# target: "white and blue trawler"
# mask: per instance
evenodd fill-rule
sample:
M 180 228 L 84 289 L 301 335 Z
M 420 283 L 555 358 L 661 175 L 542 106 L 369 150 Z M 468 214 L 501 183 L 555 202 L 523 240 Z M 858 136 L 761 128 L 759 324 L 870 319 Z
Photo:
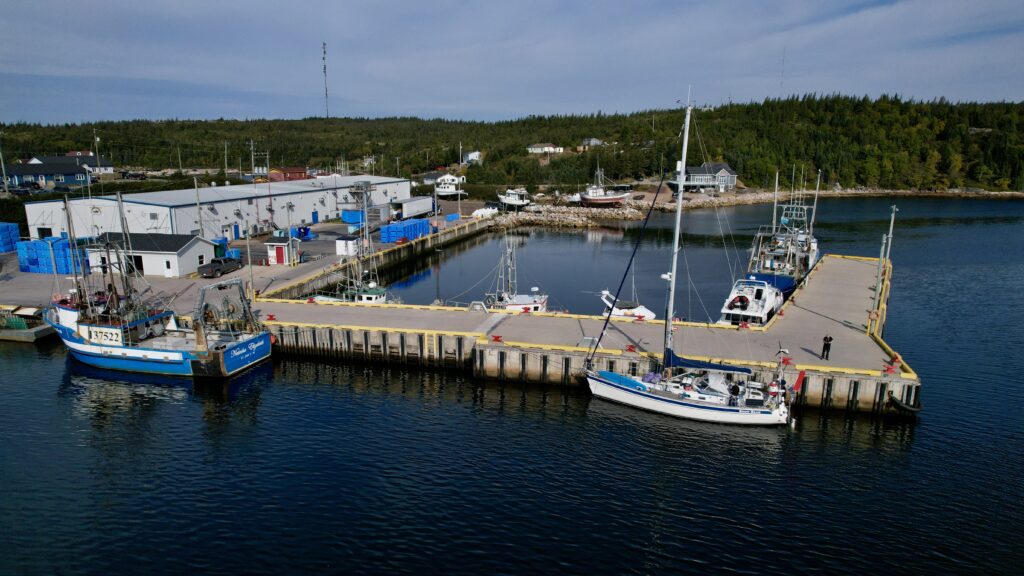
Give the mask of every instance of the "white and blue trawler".
M 272 336 L 257 321 L 251 311 L 240 280 L 234 279 L 201 287 L 191 328 L 182 328 L 173 312 L 137 304 L 133 298 L 123 298 L 115 291 L 101 291 L 90 294 L 76 289 L 54 301 L 44 318 L 56 330 L 72 356 L 84 364 L 103 369 L 172 376 L 217 378 L 234 375 L 270 357 Z
M 818 242 L 813 233 L 817 207 L 817 190 L 820 185 L 820 171 L 813 206 L 807 205 L 804 192 L 794 192 L 789 202 L 779 206 L 776 200 L 773 204 L 772 224 L 761 228 L 754 237 L 747 272 L 747 279 L 765 282 L 770 287 L 780 291 L 784 299 L 788 298 L 817 262 L 819 258 Z M 775 197 L 778 197 L 778 174 L 776 174 Z
M 681 358 L 673 350 L 673 309 L 682 208 L 681 194 L 676 203 L 674 238 L 671 253 L 671 272 L 663 276 L 669 283 L 665 319 L 662 373 L 650 373 L 641 378 L 624 375 L 609 371 L 588 369 L 586 374 L 589 388 L 594 396 L 633 407 L 676 417 L 701 421 L 745 425 L 781 425 L 789 421 L 781 359 L 776 379 L 769 384 L 751 381 L 752 371 L 747 368 Z M 687 107 L 681 158 L 686 158 L 691 108 Z M 592 348 L 596 352 L 604 333 L 604 329 Z M 685 180 L 685 167 L 681 167 L 680 182 Z M 594 353 L 588 359 L 589 366 Z

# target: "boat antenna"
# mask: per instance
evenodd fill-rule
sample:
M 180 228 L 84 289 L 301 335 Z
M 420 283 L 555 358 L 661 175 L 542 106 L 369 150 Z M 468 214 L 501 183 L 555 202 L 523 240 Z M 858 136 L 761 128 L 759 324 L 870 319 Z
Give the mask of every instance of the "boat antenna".
M 666 308 L 664 338 L 664 368 L 668 369 L 673 354 L 673 341 L 672 328 L 675 291 L 675 282 L 678 266 L 677 257 L 680 250 L 679 246 L 683 196 L 681 187 L 676 199 L 676 208 L 675 223 L 671 255 L 671 271 L 662 277 L 668 280 L 669 284 Z M 686 161 L 689 133 L 689 127 L 692 108 L 688 103 L 684 122 L 679 177 L 679 182 L 685 182 Z
M 652 198 L 632 251 L 631 256 L 612 301 L 611 308 L 614 309 L 618 302 L 620 294 L 631 269 L 645 232 L 657 201 L 658 194 L 656 192 Z M 611 312 L 605 318 L 600 334 L 594 343 L 586 358 L 585 366 L 590 369 L 594 357 L 605 334 L 611 319 Z M 665 173 L 662 172 L 658 187 L 656 190 L 660 191 L 665 181 Z

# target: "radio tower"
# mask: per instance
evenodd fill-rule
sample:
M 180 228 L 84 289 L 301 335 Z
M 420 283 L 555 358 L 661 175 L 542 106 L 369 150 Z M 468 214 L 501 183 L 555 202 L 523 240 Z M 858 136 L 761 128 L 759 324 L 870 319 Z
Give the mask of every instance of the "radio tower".
M 322 67 L 324 79 L 325 97 L 325 117 L 328 118 L 330 117 L 329 111 L 328 94 L 327 74 L 326 55 L 326 42 L 323 42 L 322 46 L 323 54 L 322 59 L 323 63 L 323 67 Z

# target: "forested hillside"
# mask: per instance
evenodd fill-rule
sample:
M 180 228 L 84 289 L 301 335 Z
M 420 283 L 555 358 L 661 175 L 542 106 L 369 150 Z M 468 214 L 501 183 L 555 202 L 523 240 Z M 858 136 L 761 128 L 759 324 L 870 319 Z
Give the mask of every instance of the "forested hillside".
M 46 126 L 17 124 L 3 126 L 2 147 L 6 160 L 90 147 L 95 131 L 100 137 L 101 152 L 119 166 L 178 169 L 180 156 L 183 167 L 224 167 L 226 142 L 228 168 L 250 167 L 249 140 L 258 152 L 269 151 L 272 165 L 329 166 L 344 159 L 353 167 L 366 156 L 377 156 L 376 173 L 409 175 L 457 162 L 460 141 L 464 151 L 483 150 L 484 164 L 468 169 L 468 182 L 478 184 L 574 184 L 589 181 L 598 162 L 610 179 L 623 180 L 656 175 L 663 168 L 670 169 L 678 158 L 682 109 L 608 115 L 538 116 L 494 123 L 412 118 L 313 118 L 298 120 L 135 121 Z M 1024 118 L 1024 103 L 962 103 L 905 101 L 897 97 L 865 98 L 811 95 L 758 103 L 729 105 L 695 111 L 688 165 L 708 160 L 729 162 L 747 185 L 764 186 L 778 168 L 786 185 L 794 163 L 812 179 L 814 171 L 821 168 L 825 182 L 851 186 L 930 189 L 971 186 L 993 189 L 1024 189 L 1024 140 L 1020 123 Z M 567 153 L 541 161 L 525 152 L 528 144 L 546 142 L 565 147 Z M 608 144 L 580 154 L 572 153 L 584 138 L 598 138 Z

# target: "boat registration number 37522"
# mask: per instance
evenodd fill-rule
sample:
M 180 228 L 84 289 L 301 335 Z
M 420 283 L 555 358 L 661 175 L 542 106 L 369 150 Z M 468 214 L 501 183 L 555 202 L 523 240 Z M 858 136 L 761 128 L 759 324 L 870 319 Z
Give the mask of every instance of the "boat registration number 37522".
M 122 331 L 118 329 L 102 328 L 90 327 L 90 340 L 100 343 L 121 344 L 123 340 Z

